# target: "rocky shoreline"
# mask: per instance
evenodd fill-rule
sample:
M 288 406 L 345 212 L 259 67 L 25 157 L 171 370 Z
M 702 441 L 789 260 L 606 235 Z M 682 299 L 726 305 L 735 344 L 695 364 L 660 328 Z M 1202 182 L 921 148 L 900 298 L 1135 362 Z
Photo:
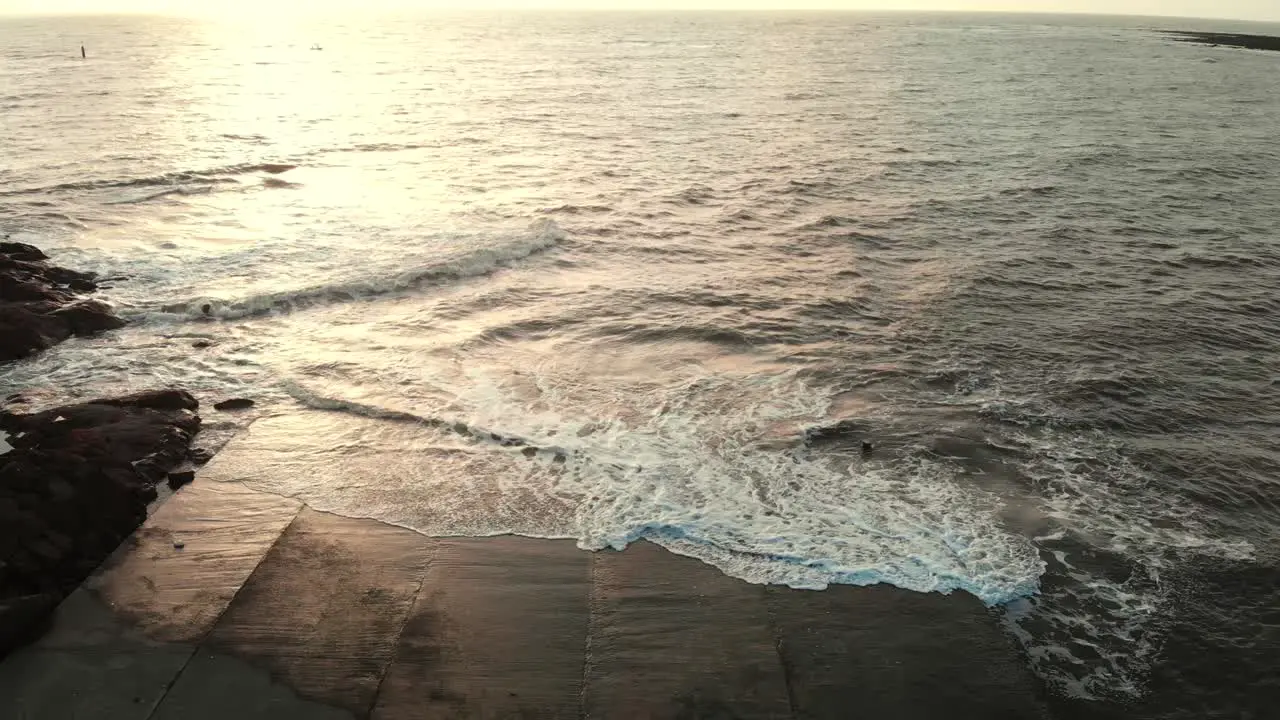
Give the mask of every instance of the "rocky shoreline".
M 1162 31 L 1178 41 L 1215 46 L 1224 46 L 1259 50 L 1280 51 L 1280 37 L 1249 34 L 1184 31 Z
M 208 453 L 191 447 L 201 423 L 197 400 L 185 391 L 167 388 L 27 413 L 14 411 L 27 403 L 21 395 L 9 397 L 0 419 L 0 656 L 40 635 L 51 611 L 107 558 L 147 517 L 148 505 L 157 498 L 157 485 L 179 486 L 193 479 L 192 466 L 208 460 Z M 54 266 L 42 251 L 31 245 L 0 241 L 0 363 L 24 358 L 74 336 L 90 335 L 125 325 L 105 303 L 80 297 L 98 289 L 97 275 Z
M 183 390 L 159 390 L 65 406 L 28 414 L 0 412 L 0 425 L 12 449 L 0 456 L 0 657 L 42 633 L 44 621 L 65 595 L 72 591 L 106 559 L 147 517 L 148 504 L 157 498 L 156 485 L 175 479 L 190 481 L 189 466 L 208 457 L 190 446 L 200 424 L 197 400 Z
M 20 359 L 50 347 L 72 336 L 85 336 L 124 326 L 125 321 L 113 314 L 107 305 L 99 301 L 80 299 L 80 295 L 97 291 L 97 274 L 76 271 L 50 264 L 47 255 L 32 245 L 6 241 L 0 243 L 0 362 Z

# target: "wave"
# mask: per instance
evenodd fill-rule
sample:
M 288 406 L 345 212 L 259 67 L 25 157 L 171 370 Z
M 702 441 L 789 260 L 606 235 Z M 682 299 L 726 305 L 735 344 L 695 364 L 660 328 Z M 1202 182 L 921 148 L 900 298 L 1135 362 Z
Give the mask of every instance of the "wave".
M 255 458 L 255 482 L 271 492 L 293 496 L 329 512 L 370 516 L 431 535 L 483 535 L 511 533 L 539 537 L 572 537 L 585 549 L 621 548 L 638 539 L 648 539 L 678 553 L 695 557 L 747 582 L 817 589 L 832 584 L 889 584 L 916 591 L 949 593 L 961 589 L 994 606 L 1035 593 L 1044 564 L 1026 539 L 1001 527 L 998 500 L 964 481 L 944 464 L 921 459 L 890 463 L 856 462 L 805 445 L 800 437 L 780 448 L 761 435 L 761 428 L 798 416 L 819 417 L 830 395 L 798 385 L 789 374 L 756 379 L 767 400 L 725 413 L 725 398 L 742 399 L 740 379 L 695 376 L 666 393 L 637 399 L 643 404 L 654 403 L 654 412 L 624 417 L 580 412 L 555 383 L 540 384 L 539 401 L 532 406 L 503 378 L 476 371 L 460 384 L 439 377 L 449 397 L 448 412 L 379 406 L 363 399 L 342 399 L 291 384 L 287 392 L 306 407 L 351 416 L 346 422 L 318 422 L 280 415 L 280 430 L 290 433 L 301 422 L 314 429 L 320 447 L 365 447 L 365 460 L 354 454 L 338 469 L 326 453 Z M 372 510 L 367 497 L 350 494 L 334 473 L 347 477 L 354 472 L 380 477 L 385 495 L 399 500 Z M 450 453 L 451 436 L 490 452 Z M 530 508 L 557 508 L 535 522 L 528 517 Z M 291 471 L 276 472 L 268 465 L 279 460 Z
M 612 212 L 613 208 L 608 205 L 593 205 L 589 204 L 585 205 L 564 204 L 559 206 L 542 209 L 541 214 L 563 214 L 574 215 L 586 213 L 605 213 Z
M 669 200 L 674 203 L 682 205 L 703 205 L 715 198 L 715 191 L 709 186 L 695 183 L 670 196 Z
M 531 449 L 535 452 L 544 451 L 563 456 L 565 450 L 552 446 L 541 446 L 528 439 L 495 431 L 459 420 L 417 414 L 320 394 L 296 382 L 286 381 L 282 387 L 288 395 L 309 409 L 344 413 L 361 417 L 380 420 L 413 424 L 447 431 L 477 443 L 494 445 L 509 448 Z
M 786 93 L 782 96 L 784 101 L 792 101 L 813 100 L 825 98 L 831 95 L 825 92 L 801 91 L 791 92 Z
M 235 299 L 200 297 L 152 308 L 144 308 L 127 314 L 144 321 L 231 320 L 279 312 L 285 313 L 320 305 L 352 301 L 400 291 L 445 284 L 451 281 L 486 275 L 513 262 L 554 247 L 567 237 L 564 231 L 552 221 L 543 219 L 535 223 L 527 236 L 503 245 L 483 248 L 455 256 L 445 260 L 414 268 L 389 277 L 365 277 L 297 289 L 258 294 Z
M 129 198 L 105 203 L 109 205 L 124 205 L 139 204 L 166 197 L 175 195 L 186 196 L 204 194 L 208 194 L 212 192 L 215 187 L 211 185 L 193 188 L 184 188 L 180 187 L 167 189 L 133 198 Z
M 940 391 L 931 401 L 977 409 L 980 416 L 1006 425 L 985 440 L 1005 457 L 999 463 L 1013 470 L 1018 489 L 1005 494 L 1008 520 L 1021 527 L 1046 564 L 1038 593 L 1006 605 L 1002 624 L 1019 641 L 1036 674 L 1058 691 L 1075 698 L 1129 700 L 1142 695 L 1152 664 L 1159 656 L 1168 633 L 1167 616 L 1191 591 L 1183 584 L 1186 569 L 1202 562 L 1219 568 L 1252 561 L 1257 552 L 1253 544 L 1178 490 L 1175 472 L 1140 455 L 1098 425 L 1097 411 L 1074 412 L 1073 401 L 1122 407 L 1155 405 L 1161 386 L 1177 387 L 1177 379 L 1141 374 L 1137 370 L 1037 378 L 1034 392 L 1022 392 L 1002 381 L 1002 373 L 975 362 L 970 365 L 939 365 L 926 374 L 921 383 Z M 859 427 L 851 423 L 830 428 L 836 442 L 854 440 Z M 1186 472 L 1198 488 L 1205 486 L 1202 458 L 1194 458 Z M 1154 457 L 1167 457 L 1169 451 L 1161 449 Z
M 200 183 L 237 183 L 236 176 L 261 172 L 276 174 L 295 169 L 296 165 L 284 163 L 245 163 L 200 170 L 189 170 L 139 177 L 89 180 L 13 190 L 0 191 L 0 196 L 6 197 L 35 194 L 46 194 L 62 192 L 121 188 L 165 186 Z
M 858 224 L 857 220 L 846 216 L 830 215 L 825 215 L 817 220 L 800 225 L 795 229 L 798 231 L 819 231 L 823 230 L 850 226 Z

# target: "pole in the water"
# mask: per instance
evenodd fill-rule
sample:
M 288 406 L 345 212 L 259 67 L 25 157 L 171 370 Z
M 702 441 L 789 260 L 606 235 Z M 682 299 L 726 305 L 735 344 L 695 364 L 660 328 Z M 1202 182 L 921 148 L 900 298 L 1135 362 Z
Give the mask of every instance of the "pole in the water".
M 86 51 L 84 45 L 81 46 L 82 59 L 86 59 L 87 57 Z

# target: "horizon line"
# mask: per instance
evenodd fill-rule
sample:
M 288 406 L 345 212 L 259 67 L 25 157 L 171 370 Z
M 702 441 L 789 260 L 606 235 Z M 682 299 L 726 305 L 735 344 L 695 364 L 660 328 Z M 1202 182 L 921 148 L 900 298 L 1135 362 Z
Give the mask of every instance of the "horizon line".
M 611 7 L 601 8 L 547 7 L 397 8 L 386 8 L 302 11 L 298 17 L 313 17 L 392 14 L 457 15 L 486 14 L 645 14 L 649 15 L 740 14 L 913 15 L 989 15 L 1043 17 L 1082 17 L 1222 21 L 1262 24 L 1280 24 L 1280 19 L 1256 19 L 1231 16 L 1171 15 L 1153 15 L 1122 12 L 1036 11 L 989 9 L 956 10 L 952 9 L 838 8 L 823 7 L 805 8 L 716 8 L 712 7 L 646 8 Z M 187 18 L 192 19 L 238 19 L 229 14 L 169 12 L 152 10 L 90 11 L 73 10 L 11 13 L 0 10 L 0 18 L 123 17 Z

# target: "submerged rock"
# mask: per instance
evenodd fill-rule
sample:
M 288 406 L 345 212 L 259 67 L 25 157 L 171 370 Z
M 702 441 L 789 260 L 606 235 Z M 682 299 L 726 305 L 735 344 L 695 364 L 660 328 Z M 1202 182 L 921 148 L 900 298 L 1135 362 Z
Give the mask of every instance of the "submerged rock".
M 834 423 L 810 427 L 804 431 L 803 440 L 806 444 L 842 441 L 850 441 L 855 438 L 869 434 L 871 427 L 866 422 L 854 419 L 843 419 Z
M 255 406 L 255 400 L 244 398 L 233 398 L 213 404 L 214 409 L 222 411 L 231 410 L 245 409 Z
M 90 401 L 91 404 L 110 405 L 120 407 L 130 407 L 149 408 L 161 410 L 198 410 L 199 402 L 188 392 L 175 389 L 145 391 L 116 398 L 100 399 Z

